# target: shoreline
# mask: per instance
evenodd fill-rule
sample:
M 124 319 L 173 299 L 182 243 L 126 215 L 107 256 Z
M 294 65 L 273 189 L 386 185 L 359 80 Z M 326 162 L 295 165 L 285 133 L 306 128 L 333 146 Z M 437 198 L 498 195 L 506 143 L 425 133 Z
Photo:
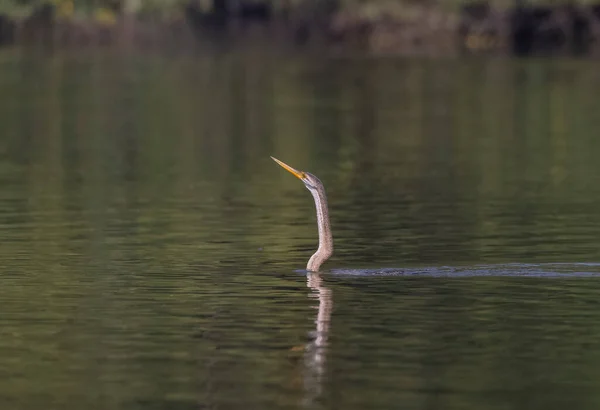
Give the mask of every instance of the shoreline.
M 390 8 L 368 6 L 343 9 L 321 14 L 303 12 L 273 13 L 263 9 L 228 16 L 217 11 L 205 12 L 190 4 L 168 17 L 155 18 L 128 13 L 112 14 L 108 11 L 83 18 L 58 16 L 52 5 L 41 6 L 25 17 L 13 17 L 0 13 L 0 46 L 39 46 L 51 48 L 114 47 L 192 49 L 212 44 L 231 46 L 243 45 L 253 39 L 261 39 L 264 47 L 310 48 L 340 50 L 376 55 L 438 56 L 487 55 L 543 56 L 550 55 L 597 55 L 600 36 L 600 6 L 574 6 L 565 4 L 552 6 L 532 6 L 500 10 L 491 8 L 486 2 L 466 3 L 458 10 L 450 11 L 429 5 L 406 5 Z

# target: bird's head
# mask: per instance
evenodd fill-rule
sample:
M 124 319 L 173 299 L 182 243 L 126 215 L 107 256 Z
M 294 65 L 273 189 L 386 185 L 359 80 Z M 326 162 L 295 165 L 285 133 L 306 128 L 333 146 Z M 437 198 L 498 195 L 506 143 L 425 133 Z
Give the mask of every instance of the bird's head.
M 314 175 L 308 172 L 303 171 L 299 171 L 295 169 L 281 161 L 271 156 L 272 159 L 282 167 L 302 181 L 308 190 L 312 192 L 317 190 L 320 187 L 322 187 L 322 182 Z

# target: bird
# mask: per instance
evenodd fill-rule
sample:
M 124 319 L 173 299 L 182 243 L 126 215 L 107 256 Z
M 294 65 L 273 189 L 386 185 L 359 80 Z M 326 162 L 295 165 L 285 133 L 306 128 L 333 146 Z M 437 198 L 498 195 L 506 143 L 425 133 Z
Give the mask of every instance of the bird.
M 342 269 L 333 269 L 330 273 L 355 276 L 397 276 L 414 275 L 440 277 L 512 276 L 530 276 L 547 277 L 580 275 L 573 272 L 556 271 L 556 267 L 542 268 L 545 264 L 540 264 L 532 268 L 517 264 L 500 264 L 498 265 L 483 265 L 470 267 L 452 267 L 452 266 L 412 268 Z M 311 283 L 319 283 L 319 270 L 322 264 L 332 256 L 334 249 L 332 232 L 330 223 L 327 199 L 324 186 L 318 177 L 306 171 L 300 171 L 271 156 L 275 162 L 302 181 L 313 197 L 316 209 L 319 243 L 317 251 L 312 255 L 307 264 L 306 269 L 309 273 L 309 287 L 313 287 Z M 324 296 L 324 300 L 330 300 L 331 296 Z M 572 269 L 582 264 L 574 264 Z M 598 272 L 588 271 L 592 275 Z M 587 271 L 581 275 L 587 275 Z M 328 315 L 325 311 L 324 317 Z M 595 266 L 600 264 L 591 264 Z
M 277 159 L 271 156 L 275 162 L 302 181 L 314 198 L 316 210 L 319 241 L 318 250 L 312 255 L 307 264 L 306 270 L 310 272 L 318 272 L 322 264 L 332 256 L 334 248 L 333 245 L 333 239 L 329 217 L 328 206 L 324 185 L 316 176 L 308 172 L 297 170 Z

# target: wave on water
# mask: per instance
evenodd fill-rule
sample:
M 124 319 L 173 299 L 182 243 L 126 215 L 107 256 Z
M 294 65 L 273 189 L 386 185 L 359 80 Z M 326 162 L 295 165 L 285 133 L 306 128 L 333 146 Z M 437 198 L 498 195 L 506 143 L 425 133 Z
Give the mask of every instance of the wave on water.
M 420 267 L 365 269 L 333 269 L 327 273 L 339 276 L 414 276 L 437 277 L 591 277 L 600 276 L 600 263 L 541 263 L 537 264 L 529 263 L 510 263 L 508 264 L 488 264 L 468 266 L 458 266 Z

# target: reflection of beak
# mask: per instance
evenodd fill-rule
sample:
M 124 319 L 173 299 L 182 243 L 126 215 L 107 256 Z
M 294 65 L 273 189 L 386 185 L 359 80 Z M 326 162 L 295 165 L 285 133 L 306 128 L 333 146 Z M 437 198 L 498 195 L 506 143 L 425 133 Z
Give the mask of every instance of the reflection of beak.
M 304 179 L 304 173 L 293 168 L 279 160 L 271 156 L 272 159 L 282 167 L 291 173 L 298 178 L 302 180 Z

